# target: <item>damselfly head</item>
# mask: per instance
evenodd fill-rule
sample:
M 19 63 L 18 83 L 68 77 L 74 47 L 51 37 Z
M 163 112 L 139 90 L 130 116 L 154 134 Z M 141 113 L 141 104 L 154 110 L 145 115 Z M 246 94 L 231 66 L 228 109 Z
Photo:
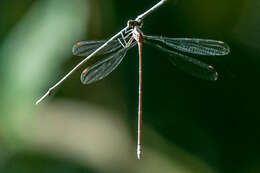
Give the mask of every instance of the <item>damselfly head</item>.
M 216 69 L 212 66 L 210 65 L 207 67 L 211 70 L 215 70 Z
M 128 20 L 127 25 L 128 27 L 133 29 L 134 27 L 138 26 L 140 29 L 143 25 L 143 22 L 134 20 Z

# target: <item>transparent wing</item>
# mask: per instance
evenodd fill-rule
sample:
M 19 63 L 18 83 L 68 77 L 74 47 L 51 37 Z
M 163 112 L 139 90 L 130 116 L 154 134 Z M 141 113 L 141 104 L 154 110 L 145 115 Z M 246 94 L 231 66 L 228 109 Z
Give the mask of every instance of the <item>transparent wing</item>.
M 90 84 L 97 81 L 102 79 L 109 75 L 111 72 L 115 70 L 115 69 L 121 62 L 125 56 L 127 51 L 131 48 L 136 45 L 136 42 L 131 45 L 131 46 L 127 48 L 123 48 L 115 53 L 111 55 L 106 58 L 102 59 L 102 60 L 97 62 L 91 66 L 90 66 L 83 71 L 81 75 L 81 82 L 84 84 Z
M 84 41 L 78 42 L 72 47 L 72 51 L 73 55 L 78 56 L 88 56 L 101 46 L 106 43 L 106 40 L 102 40 L 100 41 Z M 114 40 L 111 42 L 105 47 L 100 51 L 96 54 L 98 55 L 96 56 L 104 54 L 108 54 L 116 51 L 123 47 L 122 46 L 118 40 Z
M 169 59 L 176 67 L 182 70 L 187 73 L 191 74 L 191 75 L 205 80 L 209 80 L 214 81 L 218 79 L 218 74 L 214 68 L 214 67 L 198 60 L 193 58 L 176 52 L 163 47 L 162 46 L 158 44 L 154 44 L 150 42 L 146 42 L 151 45 L 162 50 L 171 56 Z
M 187 38 L 171 38 L 156 36 L 144 36 L 144 39 L 148 41 L 163 45 L 174 49 L 179 51 L 188 53 L 192 54 L 208 56 L 221 56 L 226 55 L 230 53 L 230 49 L 228 45 L 222 41 L 210 40 L 205 39 Z

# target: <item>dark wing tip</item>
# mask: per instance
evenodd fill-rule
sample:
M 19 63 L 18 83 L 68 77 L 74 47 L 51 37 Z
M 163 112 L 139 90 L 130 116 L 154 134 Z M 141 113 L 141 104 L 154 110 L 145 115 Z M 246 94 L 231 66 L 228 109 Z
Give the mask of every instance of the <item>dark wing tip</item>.
M 88 72 L 88 68 L 84 69 L 81 75 L 80 79 L 83 85 L 84 84 L 88 84 L 88 77 L 87 77 L 89 70 Z
M 210 78 L 210 80 L 215 81 L 218 79 L 218 74 L 214 67 L 210 65 L 208 66 L 209 70 L 213 73 L 212 74 Z
M 223 54 L 221 55 L 228 55 L 230 52 L 230 48 L 228 44 L 222 41 L 218 41 L 218 44 L 222 46 L 222 47 Z
M 73 45 L 72 50 L 73 55 L 75 55 L 75 56 L 79 55 L 79 48 L 81 45 L 80 41 L 79 43 L 78 41 L 77 43 Z

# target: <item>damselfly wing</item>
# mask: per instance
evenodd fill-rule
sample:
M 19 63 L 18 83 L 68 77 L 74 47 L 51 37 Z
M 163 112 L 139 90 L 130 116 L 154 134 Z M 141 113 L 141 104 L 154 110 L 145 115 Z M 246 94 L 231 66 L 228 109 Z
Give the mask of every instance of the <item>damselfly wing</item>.
M 230 50 L 229 46 L 225 43 L 221 41 L 204 39 L 188 38 L 172 38 L 157 36 L 150 36 L 144 35 L 144 42 L 153 46 L 163 51 L 168 54 L 169 59 L 172 64 L 183 71 L 201 79 L 214 81 L 218 79 L 218 74 L 214 67 L 190 56 L 191 54 L 205 56 L 223 56 L 229 54 Z M 84 84 L 89 84 L 95 82 L 104 78 L 110 74 L 121 62 L 129 49 L 136 45 L 135 41 L 128 47 L 122 46 L 122 42 L 118 40 L 113 40 L 109 45 L 100 51 L 98 55 L 103 55 L 104 57 L 99 61 L 92 65 L 88 67 L 82 72 L 81 77 L 81 82 Z M 96 50 L 96 49 L 107 41 L 83 41 L 76 43 L 73 47 L 73 54 L 79 56 L 87 56 Z
M 115 53 L 101 60 L 90 66 L 83 71 L 81 75 L 81 82 L 84 84 L 90 84 L 97 81 L 102 79 L 109 75 L 112 71 L 114 71 L 121 62 L 125 56 L 127 52 L 131 47 L 126 47 L 128 48 L 123 48 L 118 51 Z
M 159 36 L 148 36 L 144 35 L 144 40 L 149 43 L 150 42 L 160 45 L 167 48 L 171 48 L 177 51 L 193 54 L 207 56 L 223 56 L 229 54 L 230 50 L 228 45 L 222 41 L 212 40 L 207 39 L 187 38 L 171 38 Z
M 81 75 L 81 82 L 84 84 L 90 84 L 94 82 L 98 81 L 104 78 L 117 68 L 117 66 L 121 63 L 129 49 L 136 45 L 135 41 L 129 37 L 131 35 L 129 35 L 123 40 L 113 40 L 108 46 L 103 48 L 96 56 L 102 55 L 103 57 L 98 61 L 88 67 L 84 69 Z M 72 51 L 74 55 L 81 56 L 87 56 L 93 52 L 99 47 L 107 41 L 80 41 L 82 42 L 78 42 L 73 46 Z
M 105 43 L 108 40 L 102 40 L 98 41 L 82 41 L 78 42 L 73 46 L 72 51 L 73 55 L 84 57 L 88 56 Z M 122 48 L 122 46 L 119 42 L 118 40 L 113 40 L 105 47 L 100 51 L 98 53 L 96 56 L 100 55 L 107 54 L 114 52 Z
M 183 71 L 201 79 L 210 80 L 214 81 L 218 79 L 218 74 L 214 67 L 210 65 L 192 57 L 184 54 L 184 53 L 191 54 L 206 56 L 223 56 L 229 54 L 230 50 L 228 45 L 222 41 L 210 40 L 206 39 L 184 38 L 172 38 L 153 36 L 144 36 L 144 42 L 149 44 L 165 52 L 169 55 L 169 59 L 172 64 Z

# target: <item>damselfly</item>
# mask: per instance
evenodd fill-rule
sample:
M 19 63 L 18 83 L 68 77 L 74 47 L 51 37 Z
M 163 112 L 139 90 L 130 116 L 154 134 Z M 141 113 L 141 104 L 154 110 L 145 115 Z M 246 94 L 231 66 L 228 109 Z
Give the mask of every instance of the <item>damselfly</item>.
M 178 68 L 194 76 L 204 79 L 214 81 L 218 79 L 218 74 L 214 67 L 189 56 L 189 55 L 216 56 L 220 56 L 227 55 L 230 51 L 229 46 L 221 41 L 201 39 L 181 38 L 172 38 L 144 35 L 141 30 L 143 19 L 153 12 L 165 3 L 168 0 L 162 0 L 137 17 L 135 20 L 130 20 L 125 28 L 106 41 L 87 41 L 77 42 L 73 47 L 72 51 L 74 55 L 87 57 L 78 64 L 68 73 L 45 93 L 36 103 L 37 105 L 48 96 L 74 72 L 86 62 L 93 59 L 93 57 L 101 57 L 99 60 L 94 58 L 95 62 L 84 70 L 81 75 L 81 82 L 84 84 L 90 84 L 102 79 L 108 75 L 121 63 L 127 52 L 130 49 L 136 45 L 138 45 L 139 55 L 139 90 L 138 113 L 138 131 L 137 154 L 138 159 L 140 159 L 142 154 L 142 55 L 143 43 L 149 44 L 167 53 L 170 58 L 170 61 Z
M 141 30 L 142 22 L 134 20 L 129 20 L 127 29 L 121 32 L 120 37 L 110 43 L 96 54 L 103 57 L 92 65 L 91 65 L 84 70 L 81 75 L 81 82 L 84 84 L 90 84 L 100 80 L 109 75 L 123 60 L 128 50 L 138 44 L 139 56 L 139 79 L 138 124 L 138 134 L 137 155 L 140 160 L 142 153 L 142 56 L 143 42 L 151 45 L 165 52 L 169 55 L 171 62 L 178 68 L 194 76 L 202 79 L 214 81 L 218 79 L 218 74 L 214 67 L 197 59 L 193 58 L 188 55 L 217 56 L 222 56 L 227 55 L 230 51 L 229 46 L 222 41 L 204 39 L 186 38 L 170 38 L 159 36 L 152 36 L 144 35 Z M 72 51 L 75 56 L 87 56 L 94 52 L 98 48 L 107 41 L 82 41 L 75 44 Z

